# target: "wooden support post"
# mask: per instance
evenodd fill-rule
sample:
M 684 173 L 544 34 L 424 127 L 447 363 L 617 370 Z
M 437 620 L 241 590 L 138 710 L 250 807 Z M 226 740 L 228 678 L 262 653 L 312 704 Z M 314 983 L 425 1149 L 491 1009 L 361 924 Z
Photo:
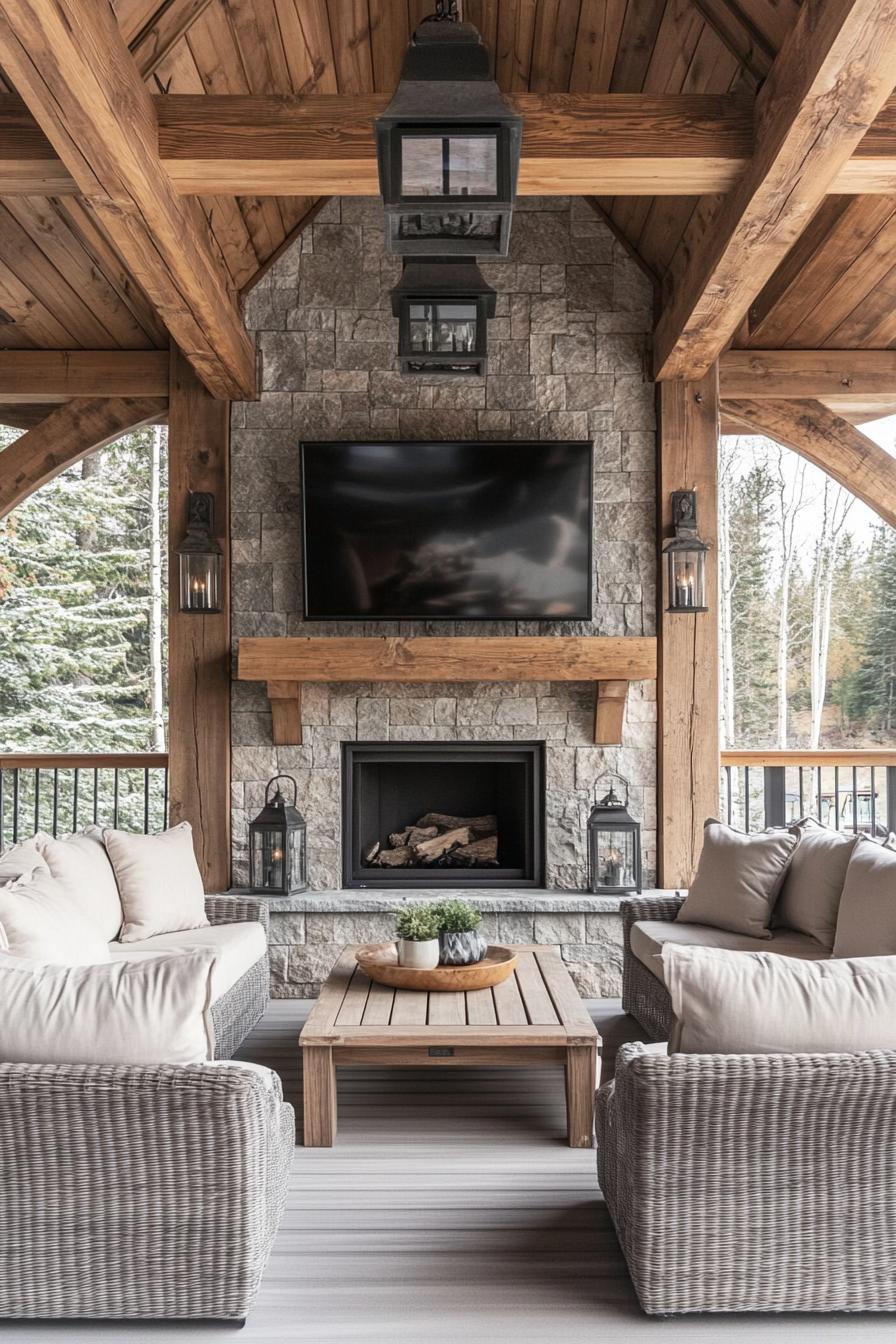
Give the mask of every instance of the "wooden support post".
M 275 745 L 300 745 L 302 741 L 301 700 L 301 683 L 293 681 L 277 682 L 272 681 L 267 683 L 267 692 L 272 712 L 272 740 Z
M 169 404 L 169 791 L 171 825 L 187 820 L 192 824 L 196 854 L 207 892 L 226 890 L 230 884 L 230 629 L 229 600 L 229 402 L 213 399 L 180 351 L 172 350 Z M 179 611 L 179 561 L 175 550 L 186 528 L 188 492 L 208 491 L 214 495 L 216 534 L 225 555 L 221 612 L 216 614 L 190 614 Z
M 700 855 L 704 819 L 717 814 L 719 801 L 718 658 L 717 475 L 719 406 L 717 365 L 699 382 L 669 382 L 659 385 L 660 439 L 658 470 L 660 545 L 671 535 L 671 493 L 678 489 L 696 489 L 699 533 L 710 545 L 706 565 L 706 612 L 697 614 L 668 613 L 667 603 L 665 566 L 660 583 L 658 706 L 659 721 L 658 838 L 659 885 L 666 887 L 689 886 Z
M 629 685 L 628 681 L 621 680 L 597 681 L 596 688 L 595 719 L 594 742 L 598 745 L 621 745 L 623 740 L 623 729 L 625 708 Z

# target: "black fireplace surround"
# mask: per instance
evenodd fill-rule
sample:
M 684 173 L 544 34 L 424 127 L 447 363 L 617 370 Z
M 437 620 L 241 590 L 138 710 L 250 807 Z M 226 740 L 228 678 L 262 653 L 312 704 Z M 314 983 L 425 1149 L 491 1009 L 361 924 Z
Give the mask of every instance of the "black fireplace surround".
M 345 888 L 542 888 L 545 878 L 545 844 L 544 743 L 538 742 L 480 743 L 368 743 L 344 742 L 342 749 L 342 810 L 343 880 Z M 496 815 L 498 820 L 498 867 L 376 867 L 364 863 L 363 856 L 373 844 L 412 824 L 429 811 L 464 817 Z

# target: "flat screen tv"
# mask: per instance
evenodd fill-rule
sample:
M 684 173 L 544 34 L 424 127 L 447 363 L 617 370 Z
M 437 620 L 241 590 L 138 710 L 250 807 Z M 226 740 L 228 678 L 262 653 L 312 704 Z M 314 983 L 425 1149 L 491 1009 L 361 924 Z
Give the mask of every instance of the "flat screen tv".
M 302 490 L 306 620 L 588 620 L 591 615 L 592 452 L 589 441 L 548 442 L 307 442 L 302 445 Z

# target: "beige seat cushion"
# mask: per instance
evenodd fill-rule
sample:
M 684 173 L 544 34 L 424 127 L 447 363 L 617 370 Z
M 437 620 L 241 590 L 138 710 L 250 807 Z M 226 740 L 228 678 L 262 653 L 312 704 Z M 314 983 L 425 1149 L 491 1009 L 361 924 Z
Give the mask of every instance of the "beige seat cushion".
M 35 869 L 31 876 L 0 886 L 0 926 L 3 934 L 0 944 L 14 956 L 42 963 L 71 966 L 104 963 L 110 960 L 107 944 L 95 924 L 70 902 L 68 888 L 56 881 L 47 870 Z
M 124 943 L 136 942 L 161 934 L 188 931 L 207 926 L 203 883 L 194 852 L 191 825 L 185 822 L 154 836 L 108 829 L 104 831 L 104 841 L 114 870 L 123 909 L 123 922 L 119 938 Z
M 795 823 L 802 837 L 792 856 L 774 911 L 773 926 L 792 929 L 816 938 L 830 950 L 834 945 L 839 906 L 849 863 L 858 837 L 825 827 L 810 817 Z
M 830 958 L 830 950 L 808 935 L 785 929 L 772 930 L 770 939 L 757 939 L 704 925 L 680 923 L 676 921 L 639 921 L 633 925 L 630 934 L 631 951 L 643 965 L 662 982 L 663 978 L 662 950 L 667 943 L 685 946 L 700 946 L 738 951 L 764 951 L 807 960 L 819 960 Z
M 896 955 L 896 855 L 888 845 L 881 845 L 863 836 L 858 840 L 851 854 L 838 913 L 834 951 L 835 957 L 871 957 L 881 955 Z
M 678 917 L 679 921 L 706 925 L 755 938 L 769 939 L 772 912 L 792 857 L 800 839 L 799 832 L 783 830 L 750 834 L 739 832 L 715 819 L 708 819 L 704 825 L 703 844 L 696 873 Z
M 65 837 L 56 838 L 40 831 L 34 838 L 34 843 L 54 878 L 64 887 L 72 908 L 95 924 L 104 940 L 108 941 L 117 937 L 122 923 L 122 907 L 114 872 L 103 842 L 103 832 L 99 826 L 89 826 L 82 831 Z
M 159 935 L 143 940 L 124 943 L 114 942 L 108 946 L 112 961 L 143 960 L 168 949 L 201 948 L 211 950 L 215 957 L 211 978 L 212 999 L 216 1000 L 224 994 L 267 953 L 267 941 L 263 927 L 258 922 L 248 921 L 240 923 L 211 925 L 201 928 Z
M 212 954 L 206 949 L 179 954 L 159 953 L 143 962 L 123 962 L 86 966 L 40 965 L 0 953 L 0 1059 L 11 1063 L 145 1065 L 198 1063 L 214 1057 L 214 1039 L 209 1015 Z
M 669 1054 L 793 1054 L 855 1052 L 893 1049 L 896 1016 L 896 957 L 809 961 L 762 952 L 744 952 L 666 943 L 663 953 L 664 971 L 676 1020 L 669 1042 Z

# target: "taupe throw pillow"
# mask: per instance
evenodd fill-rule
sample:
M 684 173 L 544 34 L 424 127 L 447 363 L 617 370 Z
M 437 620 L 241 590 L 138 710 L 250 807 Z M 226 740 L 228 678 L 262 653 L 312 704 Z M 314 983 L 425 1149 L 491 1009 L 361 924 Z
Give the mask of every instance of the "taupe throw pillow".
M 849 863 L 839 908 L 833 952 L 834 958 L 896 955 L 896 852 L 861 835 L 854 848 Z
M 669 1044 L 669 1054 L 755 1054 L 851 1052 L 893 1048 L 896 1017 L 896 958 L 885 957 L 844 960 L 807 961 L 767 952 L 744 952 L 668 944 L 663 948 L 663 970 L 676 1020 Z
M 134 834 L 110 829 L 104 831 L 105 845 L 115 873 L 124 916 L 119 938 L 122 943 L 138 941 L 158 934 L 180 932 L 207 926 L 203 883 L 194 852 L 190 823 L 183 822 L 157 835 Z
M 735 830 L 716 819 L 708 819 L 704 826 L 704 841 L 697 872 L 677 917 L 679 921 L 702 924 L 758 938 L 770 938 L 769 926 L 774 905 L 800 837 L 798 832 L 783 831 L 766 832 L 749 835 Z
M 774 912 L 774 925 L 808 934 L 830 949 L 834 944 L 838 913 L 848 866 L 858 837 L 833 830 L 810 818 L 804 818 L 795 824 L 800 833 L 800 842 L 793 854 Z

